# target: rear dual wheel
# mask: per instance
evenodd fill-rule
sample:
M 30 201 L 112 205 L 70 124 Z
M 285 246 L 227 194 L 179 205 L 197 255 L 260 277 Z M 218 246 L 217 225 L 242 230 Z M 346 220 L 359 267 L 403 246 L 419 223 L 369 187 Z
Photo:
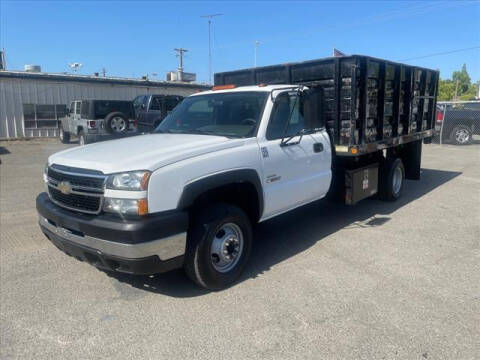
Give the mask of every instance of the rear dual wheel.
M 381 199 L 387 201 L 396 201 L 401 195 L 403 190 L 405 178 L 405 169 L 402 160 L 399 158 L 392 158 L 394 159 L 389 159 L 384 162 L 381 167 L 380 172 L 379 194 Z

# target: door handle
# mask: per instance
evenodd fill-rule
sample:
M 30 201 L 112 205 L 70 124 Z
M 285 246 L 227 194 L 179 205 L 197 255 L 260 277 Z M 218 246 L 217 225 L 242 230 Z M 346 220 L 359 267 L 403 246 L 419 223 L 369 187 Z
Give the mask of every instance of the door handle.
M 318 153 L 323 151 L 324 149 L 323 143 L 314 143 L 313 145 L 313 149 L 315 153 Z

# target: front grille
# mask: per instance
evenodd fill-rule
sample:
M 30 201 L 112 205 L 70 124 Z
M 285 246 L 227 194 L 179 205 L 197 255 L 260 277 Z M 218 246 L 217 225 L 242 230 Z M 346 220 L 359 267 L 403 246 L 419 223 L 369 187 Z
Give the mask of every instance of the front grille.
M 99 172 L 90 170 L 62 167 L 58 165 L 53 165 L 47 169 L 48 183 L 48 192 L 51 200 L 58 205 L 68 209 L 81 212 L 98 214 L 101 211 L 103 202 L 104 185 L 106 176 Z M 66 185 L 67 190 L 63 189 Z
M 97 213 L 99 211 L 101 202 L 101 197 L 99 196 L 82 195 L 76 194 L 70 194 L 66 195 L 61 192 L 55 188 L 49 186 L 49 193 L 51 198 L 60 205 L 68 208 L 74 210 L 85 212 Z
M 104 177 L 91 177 L 89 176 L 69 174 L 55 170 L 50 167 L 48 170 L 48 177 L 58 182 L 64 181 L 68 181 L 72 186 L 76 186 L 87 187 L 94 189 L 98 189 L 103 190 Z

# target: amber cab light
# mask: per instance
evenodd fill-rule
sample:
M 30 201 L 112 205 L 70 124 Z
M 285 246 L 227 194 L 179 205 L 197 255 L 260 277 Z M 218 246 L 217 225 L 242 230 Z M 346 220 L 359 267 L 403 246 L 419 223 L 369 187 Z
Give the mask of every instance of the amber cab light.
M 232 84 L 228 84 L 230 85 L 224 85 L 214 86 L 212 89 L 213 91 L 220 90 L 234 89 L 236 86 Z

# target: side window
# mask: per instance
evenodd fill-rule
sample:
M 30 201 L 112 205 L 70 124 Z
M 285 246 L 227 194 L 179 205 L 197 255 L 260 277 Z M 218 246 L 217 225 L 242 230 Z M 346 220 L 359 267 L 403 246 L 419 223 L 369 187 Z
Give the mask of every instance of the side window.
M 88 118 L 90 114 L 89 113 L 89 104 L 91 104 L 87 101 L 85 101 L 81 103 L 81 116 L 84 118 Z
M 76 102 L 76 105 L 75 114 L 80 114 L 81 110 L 81 102 Z
M 145 97 L 146 96 L 138 96 L 134 99 L 133 104 L 134 107 L 137 111 L 141 106 L 142 104 Z
M 174 97 L 176 98 L 166 98 L 165 101 L 166 112 L 169 113 L 174 109 L 181 100 L 182 99 L 178 98 Z
M 153 96 L 151 100 L 149 110 L 156 110 L 160 111 L 161 109 L 161 98 L 156 96 Z
M 300 98 L 294 93 L 289 93 L 285 92 L 280 94 L 276 97 L 275 102 L 267 129 L 266 134 L 267 140 L 274 140 L 283 138 L 284 136 L 292 136 L 294 135 L 304 128 L 304 124 L 303 107 L 300 103 Z M 287 127 L 287 123 L 290 117 L 290 121 Z
M 75 102 L 71 102 L 69 108 L 69 110 L 70 114 L 74 114 L 75 110 Z

